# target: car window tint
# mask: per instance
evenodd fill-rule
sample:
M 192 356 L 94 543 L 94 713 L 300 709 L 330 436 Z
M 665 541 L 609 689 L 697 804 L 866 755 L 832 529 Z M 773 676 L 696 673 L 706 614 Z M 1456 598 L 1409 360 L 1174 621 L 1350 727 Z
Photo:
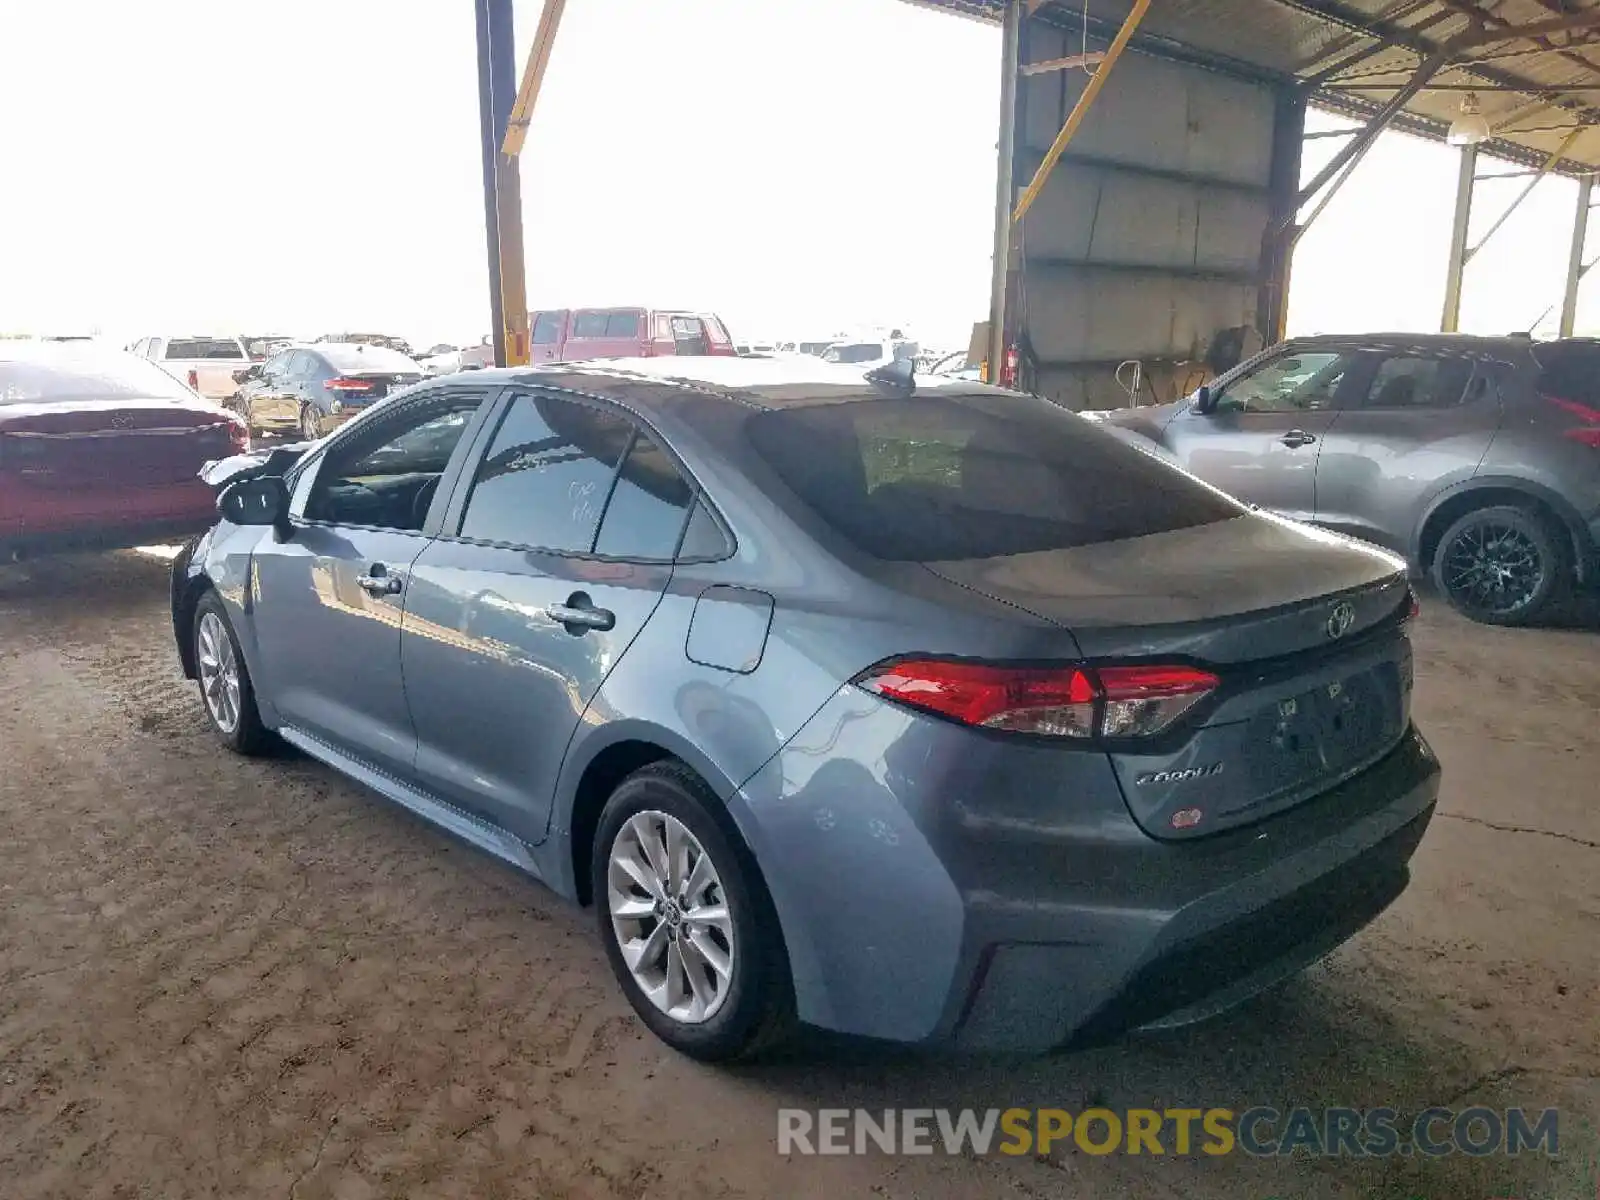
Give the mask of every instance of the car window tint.
M 245 361 L 247 356 L 238 342 L 230 339 L 175 339 L 168 344 L 165 357 L 169 359 L 191 360 L 196 359 L 211 359 Z
M 679 559 L 713 559 L 722 557 L 727 554 L 729 549 L 726 537 L 704 502 L 696 502 L 692 512 L 678 552 Z
M 606 336 L 608 314 L 601 312 L 580 312 L 574 318 L 572 336 L 576 338 L 598 338 Z
M 535 320 L 532 332 L 532 343 L 536 345 L 551 345 L 558 344 L 562 322 L 560 313 L 539 313 Z
M 617 465 L 633 435 L 634 425 L 621 415 L 554 397 L 515 396 L 479 467 L 459 532 L 466 539 L 581 553 L 590 551 Z
M 746 427 L 755 449 L 797 497 L 829 526 L 870 555 L 892 561 L 933 561 L 981 558 L 1060 549 L 1138 537 L 1219 521 L 1243 514 L 1244 508 L 1076 415 L 1047 402 L 1002 395 L 922 396 L 776 410 L 748 417 Z
M 1413 357 L 1394 356 L 1380 362 L 1366 391 L 1363 403 L 1367 409 L 1397 410 L 1452 407 L 1462 403 L 1468 396 L 1467 382 L 1471 372 L 1471 363 L 1463 358 Z
M 627 558 L 671 559 L 676 551 L 688 511 L 694 501 L 694 492 L 665 451 L 650 437 L 642 433 L 635 440 L 618 475 L 594 545 L 596 554 Z
M 639 336 L 640 314 L 636 313 L 611 313 L 606 317 L 605 336 L 615 338 L 635 338 Z
M 1541 346 L 1534 352 L 1541 368 L 1534 388 L 1539 394 L 1577 402 L 1590 407 L 1600 407 L 1600 346 L 1578 342 L 1568 342 Z
M 1247 375 L 1228 384 L 1216 402 L 1215 411 L 1253 413 L 1322 411 L 1333 407 L 1338 389 L 1354 360 L 1353 356 L 1335 351 L 1308 351 L 1284 354 L 1265 363 Z
M 823 360 L 830 363 L 851 364 L 875 361 L 886 356 L 883 343 L 850 343 L 830 346 L 822 352 Z
M 410 406 L 388 419 L 373 421 L 332 445 L 317 469 L 304 512 L 306 520 L 404 530 L 420 530 L 440 480 L 481 399 L 476 393 L 450 393 L 432 403 Z

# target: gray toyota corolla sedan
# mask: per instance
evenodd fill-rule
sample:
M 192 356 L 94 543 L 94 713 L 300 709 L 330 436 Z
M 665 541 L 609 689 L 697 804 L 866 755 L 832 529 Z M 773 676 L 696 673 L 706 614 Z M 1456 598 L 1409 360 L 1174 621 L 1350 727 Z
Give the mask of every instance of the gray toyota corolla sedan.
M 247 754 L 281 739 L 593 908 L 620 986 L 650 1029 L 688 1055 L 719 1060 L 769 1045 L 798 1023 L 891 1041 L 1038 1049 L 1195 1020 L 1228 1006 L 1326 954 L 1396 899 L 1434 806 L 1440 768 L 1410 720 L 1412 599 L 1401 560 L 1343 538 L 1255 512 L 1070 412 L 980 384 L 785 360 L 681 359 L 476 372 L 401 391 L 322 441 L 214 463 L 223 520 L 175 561 L 172 596 L 177 647 L 222 741 Z

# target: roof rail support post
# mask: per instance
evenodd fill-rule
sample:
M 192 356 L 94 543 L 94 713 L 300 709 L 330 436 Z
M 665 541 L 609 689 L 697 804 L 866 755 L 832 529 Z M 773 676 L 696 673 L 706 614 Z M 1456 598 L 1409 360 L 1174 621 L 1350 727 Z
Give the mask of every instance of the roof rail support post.
M 1464 269 L 1468 255 L 1467 241 L 1477 164 L 1477 148 L 1474 144 L 1461 147 L 1459 170 L 1447 272 L 1444 306 L 1441 322 L 1441 333 L 1458 333 Z
M 1578 290 L 1584 270 L 1583 260 L 1587 230 L 1592 201 L 1593 177 L 1586 175 L 1579 180 L 1578 196 L 1560 319 L 1559 332 L 1561 337 L 1572 337 L 1575 329 Z
M 1021 35 L 1025 0 L 1008 0 L 1004 15 L 1002 42 L 1002 71 L 993 240 L 993 254 L 987 352 L 983 381 L 993 383 L 1001 377 L 1006 347 L 1006 307 L 1010 276 L 1012 211 Z

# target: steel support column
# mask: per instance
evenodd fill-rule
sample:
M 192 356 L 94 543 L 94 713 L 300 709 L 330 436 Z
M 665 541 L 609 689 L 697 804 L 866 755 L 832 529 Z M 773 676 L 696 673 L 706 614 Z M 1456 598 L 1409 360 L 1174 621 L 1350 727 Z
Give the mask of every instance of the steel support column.
M 1025 0 L 1009 0 L 1004 15 L 1002 43 L 1002 69 L 990 305 L 985 380 L 993 383 L 1001 377 L 1006 347 L 1006 305 L 1010 276 L 1012 212 L 1021 34 Z
M 496 365 L 524 365 L 529 357 L 524 249 L 518 160 L 501 152 L 517 95 L 512 0 L 475 0 L 477 22 L 481 145 L 488 247 L 492 324 Z
M 1578 290 L 1584 271 L 1583 261 L 1593 186 L 1593 176 L 1585 176 L 1580 179 L 1575 217 L 1559 327 L 1560 337 L 1572 337 L 1575 329 Z
M 1272 151 L 1269 178 L 1269 218 L 1264 236 L 1258 289 L 1257 326 L 1267 345 L 1283 340 L 1286 330 L 1289 287 L 1294 240 L 1293 227 L 1297 214 L 1306 112 L 1305 96 L 1296 89 L 1284 89 L 1278 93 L 1275 106 Z
M 503 365 L 505 360 L 505 341 L 500 270 L 499 223 L 497 209 L 496 169 L 500 143 L 496 130 L 493 84 L 493 60 L 489 12 L 491 0 L 475 0 L 478 90 L 480 117 L 480 150 L 491 316 L 490 329 L 496 365 Z
M 1476 146 L 1468 145 L 1461 149 L 1452 231 L 1447 269 L 1446 291 L 1441 326 L 1442 333 L 1458 332 L 1464 269 L 1468 253 L 1468 236 L 1478 154 Z

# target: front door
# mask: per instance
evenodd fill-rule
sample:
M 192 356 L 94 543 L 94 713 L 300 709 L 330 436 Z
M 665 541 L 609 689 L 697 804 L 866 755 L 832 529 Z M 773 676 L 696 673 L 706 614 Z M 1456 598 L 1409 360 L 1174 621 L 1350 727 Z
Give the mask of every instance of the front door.
M 568 742 L 592 697 L 654 611 L 671 577 L 673 556 L 694 497 L 664 450 L 619 410 L 547 393 L 523 393 L 509 399 L 469 489 L 462 487 L 444 528 L 460 532 L 434 540 L 413 564 L 400 652 L 418 740 L 417 782 L 441 799 L 486 818 L 530 844 L 546 836 L 553 793 Z
M 1332 347 L 1288 350 L 1265 361 L 1249 373 L 1230 381 L 1214 398 L 1213 408 L 1201 414 L 1194 405 L 1175 416 L 1163 435 L 1164 444 L 1187 470 L 1243 501 L 1301 520 L 1311 520 L 1315 512 L 1317 463 L 1324 436 L 1338 416 L 1337 407 L 1356 355 Z
M 400 629 L 412 564 L 427 543 L 424 522 L 479 403 L 479 394 L 444 392 L 416 398 L 392 413 L 332 440 L 296 477 L 291 505 L 292 537 L 264 538 L 253 554 L 254 619 L 262 686 L 285 724 L 341 752 L 401 778 L 409 778 L 416 743 L 400 673 Z

